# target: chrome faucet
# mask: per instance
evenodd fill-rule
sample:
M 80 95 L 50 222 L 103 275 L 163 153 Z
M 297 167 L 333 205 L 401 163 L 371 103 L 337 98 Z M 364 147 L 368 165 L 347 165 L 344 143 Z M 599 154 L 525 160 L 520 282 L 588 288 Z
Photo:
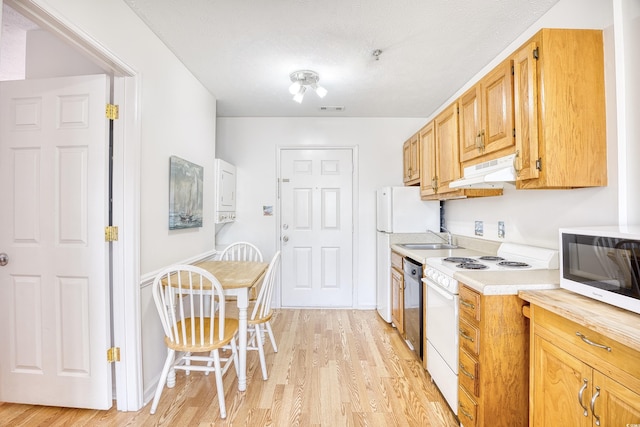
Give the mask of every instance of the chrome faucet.
M 447 233 L 447 239 L 444 238 L 439 234 L 427 228 L 427 232 L 433 234 L 444 241 L 448 244 L 451 245 L 453 244 L 453 240 L 451 232 L 444 227 L 441 227 L 442 230 Z

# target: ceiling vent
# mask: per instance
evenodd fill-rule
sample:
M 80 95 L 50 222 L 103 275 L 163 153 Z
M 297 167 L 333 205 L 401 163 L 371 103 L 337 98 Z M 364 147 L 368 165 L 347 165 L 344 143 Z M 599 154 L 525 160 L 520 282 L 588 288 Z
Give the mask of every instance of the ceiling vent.
M 340 112 L 345 110 L 345 107 L 343 106 L 321 106 L 319 107 L 320 111 L 335 111 Z

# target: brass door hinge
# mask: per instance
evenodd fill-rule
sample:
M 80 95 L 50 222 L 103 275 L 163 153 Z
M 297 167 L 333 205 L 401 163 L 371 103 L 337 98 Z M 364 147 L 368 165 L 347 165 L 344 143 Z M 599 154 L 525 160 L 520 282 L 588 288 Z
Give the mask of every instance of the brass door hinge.
M 119 105 L 107 104 L 106 107 L 106 118 L 110 120 L 117 120 L 119 117 Z
M 107 361 L 110 363 L 119 362 L 120 360 L 120 348 L 118 347 L 112 347 L 107 350 Z
M 105 241 L 108 242 L 118 241 L 118 226 L 106 226 L 105 229 Z

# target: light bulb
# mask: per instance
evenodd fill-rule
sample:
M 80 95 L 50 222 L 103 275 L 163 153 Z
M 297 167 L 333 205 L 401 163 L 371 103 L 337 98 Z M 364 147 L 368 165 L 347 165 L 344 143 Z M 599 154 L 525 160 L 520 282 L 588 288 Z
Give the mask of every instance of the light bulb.
M 306 88 L 305 86 L 301 86 L 298 92 L 294 95 L 293 100 L 299 103 L 301 103 L 303 99 L 304 95 L 305 91 L 306 93 Z
M 320 98 L 324 98 L 327 94 L 328 92 L 324 87 L 317 85 L 315 88 L 315 90 L 317 94 Z
M 289 92 L 293 95 L 297 94 L 300 91 L 301 85 L 298 81 L 296 81 L 292 83 L 289 88 Z

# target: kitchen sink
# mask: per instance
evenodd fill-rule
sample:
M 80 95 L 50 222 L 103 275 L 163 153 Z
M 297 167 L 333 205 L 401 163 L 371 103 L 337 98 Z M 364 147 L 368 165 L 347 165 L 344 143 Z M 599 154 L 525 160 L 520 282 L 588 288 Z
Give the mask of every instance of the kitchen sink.
M 452 245 L 444 243 L 407 243 L 398 245 L 408 250 L 433 250 L 454 249 L 460 249 L 461 247 L 456 245 Z

